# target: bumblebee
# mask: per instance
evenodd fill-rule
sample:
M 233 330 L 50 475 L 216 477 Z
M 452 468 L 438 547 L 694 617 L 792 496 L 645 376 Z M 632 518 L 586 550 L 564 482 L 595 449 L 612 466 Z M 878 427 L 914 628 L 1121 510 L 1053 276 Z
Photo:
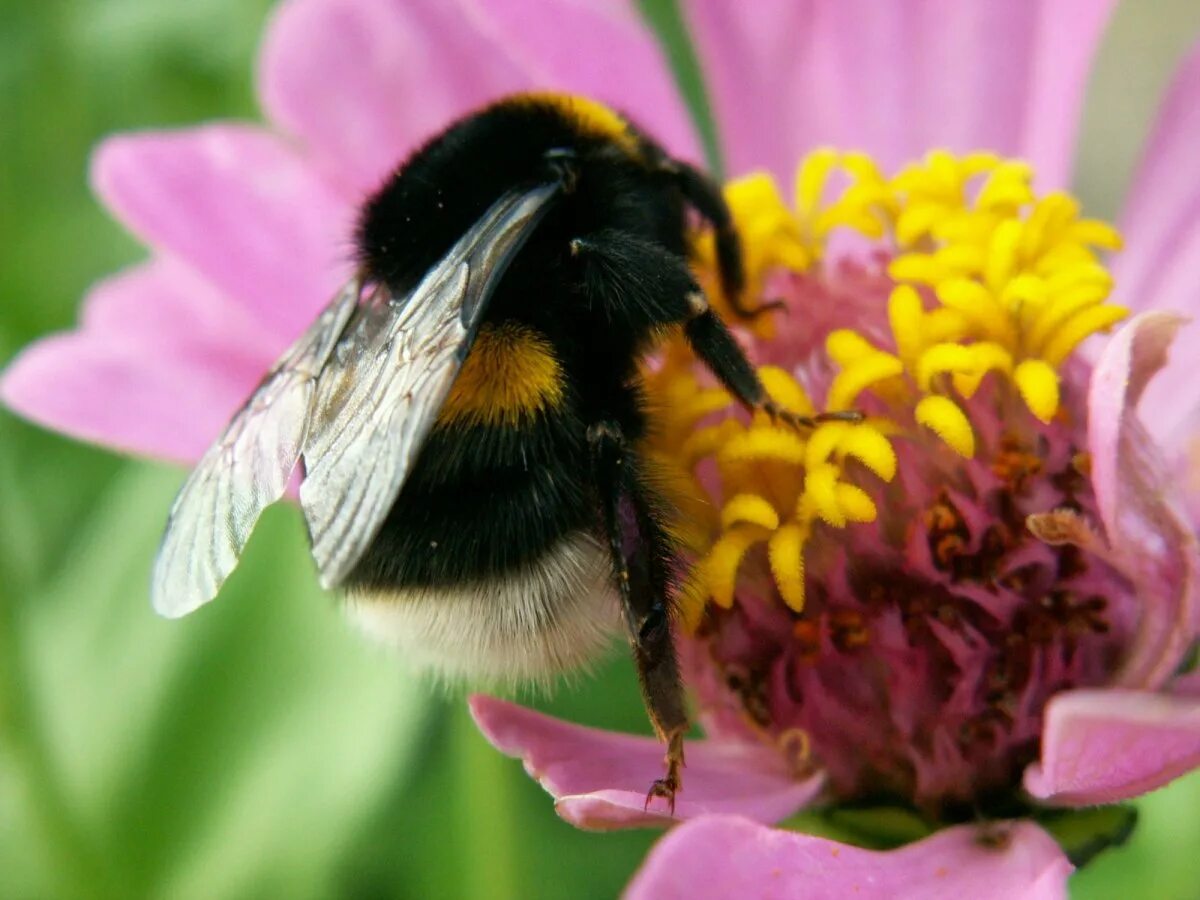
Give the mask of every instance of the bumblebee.
M 718 186 L 695 168 L 673 158 L 629 120 L 595 102 L 572 95 L 528 94 L 507 98 L 463 119 L 416 151 L 362 207 L 357 230 L 358 273 L 265 377 L 191 475 L 173 505 L 152 578 L 153 603 L 165 616 L 181 616 L 212 599 L 234 566 L 263 508 L 282 497 L 298 468 L 300 503 L 322 585 L 345 590 L 347 610 L 414 660 L 455 676 L 538 678 L 582 664 L 623 626 L 629 638 L 649 716 L 667 747 L 666 771 L 647 794 L 675 803 L 688 724 L 672 636 L 673 545 L 668 524 L 670 512 L 637 448 L 649 425 L 637 364 L 665 328 L 680 327 L 697 356 L 744 405 L 802 425 L 809 421 L 777 408 L 689 270 L 689 215 L 698 214 L 714 231 L 721 286 L 727 298 L 740 298 L 744 275 L 738 236 Z

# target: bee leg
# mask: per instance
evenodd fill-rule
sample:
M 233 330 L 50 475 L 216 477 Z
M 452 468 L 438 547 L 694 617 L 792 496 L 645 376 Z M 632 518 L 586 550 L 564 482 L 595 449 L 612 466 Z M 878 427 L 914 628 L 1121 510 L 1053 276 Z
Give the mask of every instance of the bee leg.
M 719 185 L 706 174 L 694 167 L 680 161 L 670 160 L 663 165 L 687 201 L 713 226 L 718 270 L 722 292 L 736 315 L 743 319 L 753 319 L 767 312 L 784 307 L 781 301 L 770 301 L 755 307 L 744 306 L 745 275 L 741 242 L 730 211 Z
M 690 728 L 675 649 L 672 623 L 671 588 L 673 580 L 671 542 L 656 517 L 639 500 L 635 491 L 634 504 L 645 562 L 644 572 L 634 574 L 631 596 L 635 601 L 640 595 L 647 598 L 650 607 L 643 617 L 634 644 L 637 669 L 646 705 L 657 732 L 667 743 L 665 776 L 652 783 L 646 798 L 647 809 L 654 797 L 663 797 L 674 814 L 676 792 L 682 788 L 682 770 L 684 763 L 684 736 Z
M 856 412 L 838 412 L 809 417 L 783 409 L 770 398 L 749 361 L 682 261 L 660 248 L 621 231 L 608 229 L 572 239 L 568 244 L 571 258 L 579 268 L 579 278 L 585 295 L 600 304 L 612 297 L 625 298 L 621 308 L 610 313 L 627 316 L 627 324 L 644 329 L 658 324 L 683 323 L 684 333 L 698 356 L 745 407 L 763 410 L 774 418 L 797 427 L 811 427 L 827 418 L 855 421 L 862 417 Z
M 721 319 L 704 303 L 693 304 L 694 315 L 684 324 L 684 332 L 695 353 L 740 402 L 752 410 L 762 410 L 774 419 L 798 427 L 811 428 L 824 421 L 862 421 L 862 413 L 854 410 L 828 412 L 812 416 L 797 414 L 778 405 L 766 392 L 755 370 Z
M 676 794 L 681 788 L 681 773 L 684 763 L 683 741 L 689 725 L 673 638 L 671 593 L 674 554 L 672 544 L 660 521 L 653 493 L 642 482 L 634 455 L 629 452 L 619 425 L 609 421 L 593 424 L 588 430 L 595 480 L 602 499 L 603 525 L 613 564 L 614 578 L 620 597 L 647 712 L 658 736 L 667 743 L 665 775 L 654 782 L 647 793 L 646 807 L 657 797 L 664 799 L 673 814 Z M 629 501 L 636 527 L 635 544 L 628 553 L 622 515 L 623 501 Z

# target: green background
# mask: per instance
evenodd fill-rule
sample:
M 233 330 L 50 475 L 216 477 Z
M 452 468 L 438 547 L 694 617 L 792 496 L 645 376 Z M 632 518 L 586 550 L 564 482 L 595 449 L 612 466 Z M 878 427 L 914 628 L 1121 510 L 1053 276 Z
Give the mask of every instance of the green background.
M 618 892 L 656 837 L 650 832 L 585 835 L 558 821 L 547 796 L 511 761 L 490 750 L 469 722 L 462 699 L 415 680 L 384 652 L 358 638 L 312 582 L 300 525 L 291 510 L 271 512 L 220 602 L 184 622 L 168 623 L 151 614 L 146 597 L 147 573 L 179 470 L 116 457 L 47 433 L 0 413 L 0 897 L 612 897 Z M 90 198 L 84 179 L 88 151 L 108 131 L 256 115 L 251 69 L 267 0 L 116 0 L 21 2 L 0 3 L 0 363 L 37 336 L 72 325 L 79 296 L 92 281 L 144 255 Z M 1139 0 L 1119 10 L 1091 87 L 1079 168 L 1079 189 L 1092 212 L 1115 214 L 1156 101 L 1175 60 L 1200 30 L 1196 0 Z M 1195 775 L 1141 801 L 1142 822 L 1129 846 L 1101 857 L 1073 882 L 1073 896 L 1200 898 L 1200 777 Z M 630 666 L 617 652 L 605 667 L 548 697 L 524 698 L 554 713 L 603 727 L 648 731 Z M 646 11 L 665 34 L 695 101 L 700 96 L 671 4 L 650 0 Z

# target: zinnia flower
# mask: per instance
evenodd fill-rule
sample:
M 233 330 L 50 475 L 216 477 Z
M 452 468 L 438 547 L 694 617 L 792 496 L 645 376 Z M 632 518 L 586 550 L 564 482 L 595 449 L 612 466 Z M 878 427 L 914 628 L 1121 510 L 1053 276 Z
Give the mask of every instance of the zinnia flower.
M 794 409 L 861 409 L 867 419 L 799 433 L 738 414 L 678 348 L 668 348 L 647 378 L 668 413 L 653 451 L 694 476 L 684 532 L 695 564 L 680 603 L 683 656 L 708 737 L 691 743 L 675 828 L 631 886 L 633 896 L 874 892 L 883 895 L 1061 896 L 1071 863 L 1034 817 L 1040 809 L 1111 803 L 1156 787 L 1200 764 L 1200 676 L 1187 668 L 1199 628 L 1196 533 L 1200 372 L 1166 354 L 1200 289 L 1200 52 L 1188 59 L 1165 104 L 1118 234 L 1064 193 L 1083 83 L 1111 2 L 1020 0 L 1004 3 L 695 0 L 684 9 L 709 83 L 725 161 L 738 178 L 728 188 L 759 299 L 783 299 L 789 313 L 758 321 L 745 339 L 774 397 Z M 123 450 L 193 462 L 262 374 L 348 275 L 349 228 L 357 203 L 421 139 L 491 98 L 533 86 L 588 94 L 626 111 L 681 157 L 699 158 L 698 141 L 653 40 L 621 0 L 541 3 L 535 12 L 516 0 L 292 0 L 277 13 L 263 51 L 260 95 L 276 131 L 236 123 L 110 139 L 96 154 L 93 183 L 106 204 L 155 251 L 152 260 L 99 285 L 85 301 L 80 330 L 41 341 L 19 356 L 0 384 L 5 402 L 36 422 Z M 499 748 L 524 758 L 567 820 L 592 829 L 670 821 L 644 794 L 660 771 L 662 746 L 651 739 L 596 732 L 489 698 L 473 700 L 477 722 Z M 900 811 L 895 850 L 880 853 L 768 827 L 809 805 L 882 802 Z M 790 205 L 779 195 L 803 153 Z

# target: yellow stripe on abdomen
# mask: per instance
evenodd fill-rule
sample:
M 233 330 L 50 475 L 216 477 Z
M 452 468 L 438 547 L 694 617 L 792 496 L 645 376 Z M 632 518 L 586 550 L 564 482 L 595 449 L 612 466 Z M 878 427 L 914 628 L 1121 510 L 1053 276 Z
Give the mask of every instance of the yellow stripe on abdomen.
M 438 425 L 457 424 L 507 426 L 518 425 L 540 412 L 551 409 L 561 403 L 564 395 L 561 367 L 549 339 L 534 329 L 513 323 L 484 325 L 480 330 L 438 418 Z

